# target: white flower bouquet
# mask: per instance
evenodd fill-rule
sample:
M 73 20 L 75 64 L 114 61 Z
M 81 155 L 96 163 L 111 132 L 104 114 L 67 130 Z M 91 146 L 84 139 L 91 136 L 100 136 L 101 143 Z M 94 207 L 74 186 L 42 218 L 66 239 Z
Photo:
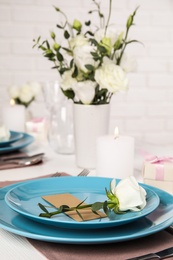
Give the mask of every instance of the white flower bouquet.
M 43 52 L 43 56 L 55 64 L 53 68 L 58 70 L 61 80 L 61 88 L 64 94 L 75 103 L 80 104 L 92 104 L 96 105 L 101 104 L 107 104 L 110 102 L 112 95 L 119 91 L 128 89 L 128 83 L 127 72 L 132 71 L 135 67 L 135 62 L 133 58 L 129 58 L 126 53 L 126 47 L 131 43 L 139 41 L 135 40 L 129 40 L 129 30 L 134 24 L 134 19 L 137 9 L 128 17 L 125 30 L 121 32 L 111 24 L 110 26 L 110 20 L 112 8 L 112 0 L 109 0 L 109 11 L 107 20 L 101 10 L 100 4 L 96 0 L 92 0 L 97 9 L 89 11 L 90 16 L 96 11 L 98 15 L 100 24 L 93 29 L 91 27 L 92 24 L 90 20 L 86 21 L 83 25 L 79 20 L 75 19 L 71 24 L 65 13 L 59 8 L 55 6 L 55 10 L 64 16 L 64 24 L 57 24 L 58 29 L 62 32 L 65 39 L 65 43 L 61 44 L 55 33 L 52 30 L 51 35 L 52 44 L 47 40 L 41 41 L 40 35 L 37 40 L 33 39 L 35 43 L 33 47 L 38 46 Z
M 17 104 L 23 105 L 26 107 L 28 107 L 31 103 L 31 102 L 35 100 L 36 97 L 41 90 L 41 85 L 37 82 L 29 82 L 31 83 L 26 83 L 20 86 L 16 85 L 13 85 L 8 88 L 8 92 L 10 97 L 10 99 L 14 100 L 14 103 Z

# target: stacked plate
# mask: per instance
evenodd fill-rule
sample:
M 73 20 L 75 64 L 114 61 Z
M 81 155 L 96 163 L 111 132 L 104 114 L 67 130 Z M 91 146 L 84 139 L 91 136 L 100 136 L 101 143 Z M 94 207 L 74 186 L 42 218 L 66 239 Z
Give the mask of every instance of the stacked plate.
M 10 152 L 21 149 L 25 147 L 34 141 L 34 137 L 26 133 L 13 131 L 10 131 L 10 137 L 8 141 L 1 141 L 0 144 L 0 154 Z
M 106 201 L 105 188 L 109 189 L 111 179 L 98 177 L 61 177 L 59 178 L 49 178 L 34 180 L 12 185 L 1 189 L 0 192 L 0 227 L 1 227 L 13 233 L 30 238 L 52 242 L 78 244 L 93 244 L 117 242 L 130 240 L 149 235 L 164 229 L 173 223 L 173 196 L 159 189 L 144 184 L 140 184 L 147 191 L 147 205 L 142 211 L 136 212 L 128 212 L 124 214 L 115 214 L 110 221 L 109 217 L 87 221 L 77 222 L 64 214 L 60 214 L 50 218 L 43 218 L 38 216 L 43 211 L 38 207 L 38 203 L 49 206 L 51 205 L 41 198 L 46 195 L 70 193 L 86 203 L 93 203 L 97 201 Z M 56 208 L 47 208 L 52 212 Z

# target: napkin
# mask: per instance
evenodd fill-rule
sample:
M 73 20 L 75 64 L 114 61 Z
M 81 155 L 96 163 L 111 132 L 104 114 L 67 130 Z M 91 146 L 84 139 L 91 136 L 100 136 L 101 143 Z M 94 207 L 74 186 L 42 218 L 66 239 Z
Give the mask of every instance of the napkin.
M 17 168 L 32 166 L 33 165 L 18 165 L 14 163 L 4 164 L 5 165 L 1 164 L 1 160 L 0 161 L 0 170 L 10 169 Z M 19 151 L 16 152 L 8 153 L 1 155 L 0 154 L 0 159 L 10 158 L 9 159 L 15 156 L 21 156 L 19 157 L 25 156 L 29 156 L 26 153 Z M 44 161 L 40 161 L 38 164 L 42 163 Z M 36 165 L 35 163 L 34 165 Z
M 30 243 L 32 245 L 49 260 L 56 260 L 60 259 L 67 260 L 71 259 L 72 260 L 94 260 L 98 258 L 100 260 L 111 260 L 113 259 L 124 260 L 128 258 L 137 256 L 142 255 L 147 253 L 156 252 L 172 246 L 173 244 L 173 236 L 169 233 L 165 231 L 161 231 L 152 235 L 134 240 L 115 243 L 111 243 L 102 245 L 103 244 L 87 245 L 80 245 L 53 243 L 42 241 L 35 240 L 31 239 L 27 239 Z M 14 183 L 15 181 L 11 182 L 7 181 L 8 182 L 0 182 L 0 187 Z M 62 176 L 67 176 L 70 174 L 65 173 L 61 173 Z M 47 175 L 38 178 L 49 177 L 52 175 Z

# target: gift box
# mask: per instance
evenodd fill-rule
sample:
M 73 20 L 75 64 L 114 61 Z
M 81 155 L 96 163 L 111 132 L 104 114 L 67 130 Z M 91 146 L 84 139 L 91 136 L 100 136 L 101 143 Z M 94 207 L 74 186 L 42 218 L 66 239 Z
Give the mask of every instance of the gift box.
M 160 158 L 156 157 L 151 158 L 153 159 L 149 159 L 144 162 L 143 171 L 143 175 L 144 183 L 161 189 L 173 195 L 173 158 L 168 158 L 164 157 Z
M 26 132 L 31 135 L 35 137 L 36 140 L 41 141 L 45 141 L 47 138 L 47 123 L 46 119 L 41 117 L 42 118 L 34 118 L 30 121 L 26 122 Z

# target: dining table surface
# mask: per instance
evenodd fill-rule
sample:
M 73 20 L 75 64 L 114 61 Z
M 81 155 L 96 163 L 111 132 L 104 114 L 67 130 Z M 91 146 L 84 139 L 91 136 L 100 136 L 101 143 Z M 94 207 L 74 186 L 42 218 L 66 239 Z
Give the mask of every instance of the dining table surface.
M 97 244 L 63 243 L 44 241 L 37 239 L 27 238 L 27 237 L 10 232 L 0 226 L 0 259 L 5 260 L 23 260 L 27 259 L 38 260 L 50 259 L 48 260 L 63 259 L 87 259 L 94 260 L 98 257 L 107 260 L 112 259 L 123 260 L 140 255 L 157 252 L 158 251 L 173 246 L 173 235 L 164 229 L 149 235 L 136 239 L 131 239 L 128 241 L 114 242 Z M 21 150 L 29 155 L 32 155 L 38 153 L 45 153 L 43 162 L 32 166 L 9 169 L 0 170 L 0 189 L 14 183 L 50 176 L 57 172 L 73 176 L 77 176 L 82 169 L 76 166 L 74 154 L 59 154 L 53 151 L 47 141 L 36 141 Z M 141 167 L 142 167 L 141 160 L 136 157 L 134 173 L 137 180 L 142 183 L 143 179 Z M 89 176 L 97 176 L 95 169 L 90 169 Z

